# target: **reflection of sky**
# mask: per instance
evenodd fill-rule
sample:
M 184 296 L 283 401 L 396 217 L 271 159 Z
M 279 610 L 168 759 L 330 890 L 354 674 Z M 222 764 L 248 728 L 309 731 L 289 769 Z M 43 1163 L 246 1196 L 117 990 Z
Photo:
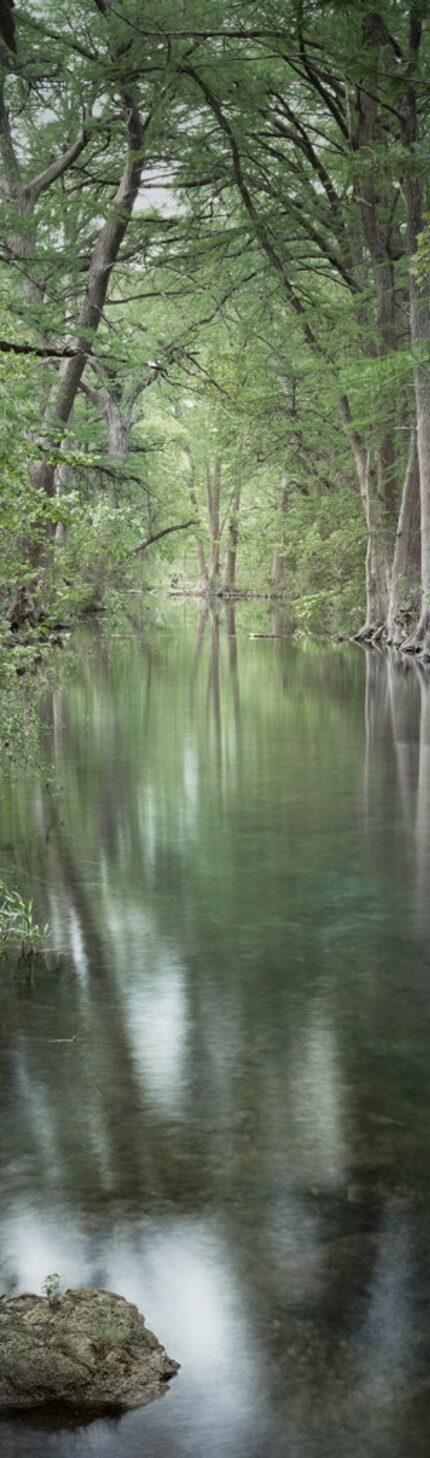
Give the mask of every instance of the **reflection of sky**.
M 407 1234 L 407 1226 L 402 1222 L 402 1236 L 400 1241 L 397 1231 L 395 1212 L 385 1209 L 382 1215 L 365 1321 L 363 1325 L 363 1335 L 367 1348 L 372 1347 L 372 1379 L 385 1373 L 388 1365 L 395 1364 L 401 1366 L 403 1373 L 407 1368 L 409 1356 L 412 1361 L 410 1335 L 412 1323 L 409 1307 L 408 1286 L 410 1282 L 414 1252 Z
M 157 846 L 157 814 L 155 796 L 154 790 L 152 786 L 148 785 L 139 800 L 139 825 L 145 850 L 145 859 L 148 865 L 154 865 Z
M 51 1114 L 48 1093 L 34 1077 L 31 1069 L 28 1065 L 25 1042 L 19 1039 L 14 1060 L 15 1068 L 16 1092 L 32 1133 L 39 1163 L 48 1171 L 51 1178 L 55 1177 L 55 1172 L 58 1168 L 58 1152 L 54 1126 Z
M 60 1275 L 62 1286 L 91 1284 L 91 1254 L 87 1250 L 72 1219 L 64 1208 L 58 1209 L 54 1203 L 50 1210 L 43 1208 L 43 1214 L 37 1207 L 26 1201 L 15 1201 L 2 1218 L 2 1263 L 4 1276 L 13 1278 L 19 1290 L 40 1292 L 42 1283 L 47 1275 L 55 1272 Z
M 83 934 L 81 924 L 75 909 L 71 905 L 69 915 L 69 924 L 71 951 L 75 968 L 81 981 L 85 984 L 88 979 L 88 961 L 85 950 Z
M 160 961 L 158 948 L 158 963 L 150 970 L 142 970 L 141 979 L 135 974 L 125 1002 L 125 1016 L 134 1063 L 145 1087 L 149 1090 L 153 1101 L 172 1114 L 178 1109 L 183 1090 L 187 1037 L 187 1006 L 184 973 L 180 966 L 172 961 Z
M 68 1282 L 107 1285 L 134 1299 L 183 1369 L 167 1400 L 114 1426 L 98 1425 L 79 1441 L 68 1435 L 63 1458 L 189 1458 L 314 1458 L 371 1458 L 373 1437 L 351 1446 L 326 1437 L 339 1393 L 352 1410 L 357 1399 L 377 1422 L 387 1380 L 390 1442 L 382 1440 L 377 1455 L 403 1455 L 394 1426 L 395 1407 L 407 1406 L 402 1377 L 427 1357 L 414 1291 L 427 1292 L 412 1216 L 391 1202 L 390 1188 L 405 1154 L 413 1098 L 414 1142 L 425 1175 L 428 1089 L 420 962 L 415 943 L 409 946 L 405 898 L 428 918 L 430 726 L 422 717 L 420 750 L 412 748 L 408 836 L 397 814 L 393 783 L 383 775 L 392 747 L 384 736 L 371 742 L 372 814 L 364 822 L 356 785 L 362 759 L 350 750 L 340 765 L 337 794 L 320 773 L 318 733 L 304 737 L 294 716 L 287 756 L 283 720 L 295 687 L 281 704 L 251 681 L 239 796 L 214 804 L 212 755 L 202 674 L 202 716 L 190 729 L 186 674 L 177 699 L 163 700 L 162 668 L 155 676 L 144 761 L 139 718 L 129 747 L 112 741 L 111 687 L 107 679 L 93 727 L 99 746 L 91 816 L 86 817 L 87 780 L 70 784 L 80 814 L 59 838 L 50 831 L 50 923 L 56 947 L 67 946 L 76 976 L 61 970 L 51 998 L 41 978 L 16 1014 L 23 1033 L 15 1085 L 6 1101 L 3 1247 L 6 1275 L 33 1289 L 54 1269 Z M 288 804 L 297 875 L 277 874 L 286 848 L 278 806 Z M 77 1048 L 44 1051 L 45 1038 L 77 1032 Z M 234 745 L 234 728 L 222 675 L 225 746 Z M 100 834 L 99 786 L 106 785 L 110 821 Z M 403 1008 L 410 1007 L 406 1053 L 397 1045 Z M 45 865 L 48 826 L 36 807 Z M 83 749 L 80 738 L 67 749 L 72 769 Z M 311 727 L 318 694 L 310 667 Z M 324 836 L 313 838 L 316 805 Z M 36 1458 L 24 1440 L 17 1458 Z M 413 885 L 404 874 L 406 854 L 414 870 Z M 284 1424 L 297 1421 L 290 1448 Z M 121 778 L 129 753 L 131 782 Z M 261 704 L 276 718 L 259 720 Z M 282 965 L 288 937 L 288 977 Z M 285 1381 L 277 1413 L 280 1374 Z M 276 1429 L 273 1447 L 268 1407 Z
M 290 1074 L 291 1107 L 298 1134 L 297 1144 L 305 1173 L 308 1164 L 311 1178 L 321 1183 L 336 1184 L 342 1182 L 347 1156 L 347 1146 L 343 1130 L 344 1077 L 340 1065 L 334 1029 L 328 1024 L 323 1010 L 314 1007 L 296 1046 Z
M 62 1181 L 64 1150 L 57 1118 L 58 1108 L 53 1109 L 49 1085 L 44 1086 L 42 1066 L 37 1073 L 25 1039 L 19 1039 L 14 1060 L 16 1115 L 22 1129 L 30 1131 L 33 1144 L 33 1157 L 37 1163 L 38 1178 L 42 1170 L 47 1187 L 58 1188 Z M 103 1189 L 109 1189 L 111 1184 L 111 1154 L 106 1124 L 103 1089 L 98 1086 L 96 1078 L 91 1078 L 91 1117 L 82 1116 L 82 1137 L 85 1141 L 86 1153 L 91 1159 L 94 1176 Z M 9 1166 L 4 1165 L 3 1172 L 5 1179 L 9 1173 Z M 66 1094 L 63 1101 L 66 1107 L 67 1098 Z
M 184 778 L 184 788 L 187 799 L 192 808 L 196 809 L 198 802 L 200 784 L 198 759 L 193 744 L 190 742 L 185 745 L 184 754 L 184 766 L 183 770 Z
M 145 1233 L 145 1245 L 136 1264 L 136 1249 L 129 1246 L 126 1235 L 121 1236 L 116 1246 L 104 1251 L 104 1259 L 108 1258 L 114 1289 L 120 1284 L 122 1293 L 142 1307 L 150 1324 L 157 1322 L 159 1333 L 177 1347 L 176 1354 L 186 1367 L 196 1366 L 199 1379 L 206 1389 L 209 1374 L 216 1366 L 230 1373 L 239 1338 L 242 1355 L 247 1351 L 250 1336 L 240 1304 L 240 1294 L 226 1246 L 214 1222 L 200 1219 L 162 1222 Z
M 162 1437 L 162 1447 L 155 1446 L 157 1456 L 163 1452 L 198 1458 L 229 1453 L 233 1443 L 235 1454 L 247 1455 L 257 1413 L 260 1424 L 266 1403 L 261 1390 L 263 1356 L 257 1348 L 228 1248 L 214 1221 L 199 1219 L 135 1224 L 113 1231 L 104 1239 L 97 1238 L 96 1283 L 119 1293 L 135 1303 L 171 1354 L 182 1364 L 166 1402 L 154 1404 L 143 1414 L 128 1414 L 119 1425 L 97 1424 L 87 1435 L 97 1439 L 95 1452 L 152 1454 L 151 1440 Z M 3 1249 L 6 1268 L 16 1274 L 19 1288 L 38 1291 L 48 1273 L 59 1272 L 63 1289 L 68 1285 L 91 1284 L 95 1280 L 91 1238 L 70 1221 L 63 1210 L 55 1210 L 42 1221 L 37 1208 L 15 1204 L 3 1226 Z M 150 1447 L 131 1446 L 136 1429 Z M 78 1454 L 93 1450 L 86 1438 Z M 68 1438 L 67 1453 L 73 1450 Z

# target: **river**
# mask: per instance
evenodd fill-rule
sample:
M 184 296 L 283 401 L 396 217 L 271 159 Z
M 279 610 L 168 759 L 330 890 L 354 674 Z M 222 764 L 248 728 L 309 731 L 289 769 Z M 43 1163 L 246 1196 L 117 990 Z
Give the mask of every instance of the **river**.
M 38 773 L 2 777 L 0 870 L 34 898 L 39 920 L 49 920 L 52 952 L 45 967 L 1 967 L 1 1094 L 0 1289 L 38 1290 L 47 1273 L 59 1272 L 63 1284 L 107 1286 L 136 1302 L 181 1369 L 163 1400 L 109 1422 L 0 1423 L 1 1458 L 307 1458 L 429 1458 L 430 1431 L 430 684 L 417 667 L 351 646 L 249 638 L 249 608 L 219 620 L 177 604 L 165 629 L 151 634 L 81 633 L 69 675 L 43 702 L 44 762 Z

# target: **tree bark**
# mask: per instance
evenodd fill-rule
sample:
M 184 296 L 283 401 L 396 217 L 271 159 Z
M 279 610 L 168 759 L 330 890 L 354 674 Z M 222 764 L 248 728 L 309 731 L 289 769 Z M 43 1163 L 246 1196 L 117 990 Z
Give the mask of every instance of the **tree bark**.
M 375 463 L 353 424 L 348 400 L 346 396 L 342 396 L 339 402 L 342 421 L 349 439 L 354 458 L 367 531 L 366 568 L 366 622 L 356 637 L 360 640 L 368 641 L 383 632 L 387 620 L 391 573 L 391 556 L 389 544 L 381 530 Z
M 89 344 L 98 327 L 106 297 L 110 276 L 129 223 L 138 191 L 143 165 L 142 147 L 143 141 L 143 130 L 138 111 L 132 96 L 125 92 L 122 99 L 125 110 L 128 142 L 127 155 L 121 178 L 106 219 L 94 247 L 90 262 L 84 298 L 77 326 L 77 343 L 75 355 L 60 367 L 58 378 L 50 397 L 45 424 L 55 429 L 61 439 L 69 419 L 88 356 Z M 34 472 L 33 485 L 51 497 L 55 494 L 55 463 L 47 456 Z
M 414 589 L 414 570 L 419 572 L 417 545 L 419 546 L 419 471 L 415 422 L 411 432 L 410 447 L 403 488 L 397 527 L 392 570 L 387 625 L 387 641 L 398 647 L 406 635 L 402 619 L 403 605 L 410 606 L 410 596 Z
M 116 506 L 116 491 L 121 463 L 125 460 L 128 452 L 129 440 L 131 425 L 122 419 L 122 414 L 117 402 L 107 389 L 97 388 L 85 380 L 81 379 L 79 388 L 86 398 L 95 408 L 102 417 L 106 425 L 108 444 L 108 456 L 112 462 L 113 470 L 105 467 L 101 467 L 102 474 L 106 475 L 109 481 L 108 494 L 111 500 L 112 506 Z
M 7 202 L 11 219 L 7 247 L 12 258 L 22 263 L 21 288 L 22 298 L 26 304 L 37 306 L 43 302 L 44 287 L 34 276 L 30 262 L 34 258 L 36 238 L 36 204 L 41 195 L 72 166 L 87 145 L 88 137 L 83 131 L 73 144 L 49 166 L 31 180 L 24 181 L 11 129 L 10 120 L 4 97 L 4 75 L 0 83 L 0 152 L 3 176 L 0 185 L 4 197 Z M 26 346 L 21 346 L 23 353 Z
M 198 569 L 198 590 L 206 592 L 208 588 L 209 574 L 203 542 L 201 536 L 197 535 L 196 540 L 196 550 Z M 188 486 L 191 505 L 196 517 L 196 524 L 200 527 L 199 509 L 196 491 L 196 484 L 195 467 L 191 452 L 187 447 L 184 453 L 188 461 L 190 470 Z
M 396 347 L 396 301 L 394 267 L 390 249 L 390 227 L 391 209 L 387 187 L 392 190 L 391 175 L 381 175 L 381 166 L 376 161 L 384 134 L 380 124 L 379 90 L 380 50 L 388 43 L 385 27 L 377 14 L 372 11 L 364 17 L 363 33 L 366 70 L 363 82 L 358 87 L 357 99 L 358 121 L 354 145 L 363 161 L 355 192 L 360 208 L 364 236 L 369 254 L 376 293 L 376 347 L 365 343 L 364 352 L 380 358 L 387 357 Z M 375 452 L 373 472 L 368 471 L 365 486 L 365 512 L 368 529 L 367 566 L 367 603 L 366 624 L 360 636 L 377 640 L 383 634 L 390 609 L 393 575 L 391 561 L 395 545 L 395 530 L 397 514 L 394 410 L 385 433 Z
M 120 466 L 127 458 L 129 451 L 132 420 L 123 406 L 122 410 L 113 396 L 107 395 L 106 418 L 108 437 L 108 451 L 109 457 L 113 464 Z
M 216 457 L 212 476 L 209 464 L 206 468 L 206 483 L 211 540 L 211 549 L 212 553 L 208 584 L 208 588 L 211 593 L 216 593 L 219 587 L 220 571 L 220 515 L 221 481 L 222 468 L 220 458 Z
M 410 19 L 408 79 L 406 90 L 403 126 L 403 135 L 408 155 L 405 185 L 407 208 L 408 242 L 410 265 L 410 331 L 414 362 L 414 383 L 420 488 L 421 537 L 421 612 L 416 632 L 404 645 L 405 651 L 419 651 L 426 657 L 430 656 L 430 398 L 428 358 L 430 334 L 430 304 L 428 283 L 421 286 L 415 271 L 414 262 L 419 234 L 423 225 L 424 190 L 419 161 L 415 154 L 418 136 L 416 77 L 422 32 L 419 7 L 416 2 L 411 6 Z
M 279 514 L 279 531 L 278 540 L 273 551 L 271 573 L 271 583 L 274 588 L 282 588 L 284 580 L 285 546 L 284 519 L 288 504 L 288 479 L 286 474 L 282 472 L 280 480 L 280 488 L 277 506 L 277 511 Z
M 224 586 L 226 591 L 233 591 L 236 584 L 236 577 L 237 555 L 239 536 L 239 517 L 241 490 L 240 482 L 235 488 L 232 498 L 229 525 L 225 575 Z

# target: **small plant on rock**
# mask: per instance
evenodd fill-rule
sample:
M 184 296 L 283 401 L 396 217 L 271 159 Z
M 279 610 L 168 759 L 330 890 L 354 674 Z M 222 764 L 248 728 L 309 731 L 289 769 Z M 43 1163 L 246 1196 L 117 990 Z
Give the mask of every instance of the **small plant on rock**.
M 61 1279 L 59 1273 L 51 1273 L 46 1276 L 41 1284 L 42 1291 L 47 1298 L 50 1305 L 55 1306 L 59 1304 L 60 1300 L 60 1283 Z

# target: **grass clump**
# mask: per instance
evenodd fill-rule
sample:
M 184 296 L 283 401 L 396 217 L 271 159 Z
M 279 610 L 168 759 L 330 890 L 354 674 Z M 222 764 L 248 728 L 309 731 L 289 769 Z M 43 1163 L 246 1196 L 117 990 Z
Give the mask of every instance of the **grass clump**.
M 25 956 L 29 956 L 35 951 L 43 948 L 49 929 L 49 923 L 41 927 L 34 917 L 32 899 L 25 900 L 18 891 L 9 889 L 4 882 L 0 881 L 0 955 L 7 949 L 15 947 Z

